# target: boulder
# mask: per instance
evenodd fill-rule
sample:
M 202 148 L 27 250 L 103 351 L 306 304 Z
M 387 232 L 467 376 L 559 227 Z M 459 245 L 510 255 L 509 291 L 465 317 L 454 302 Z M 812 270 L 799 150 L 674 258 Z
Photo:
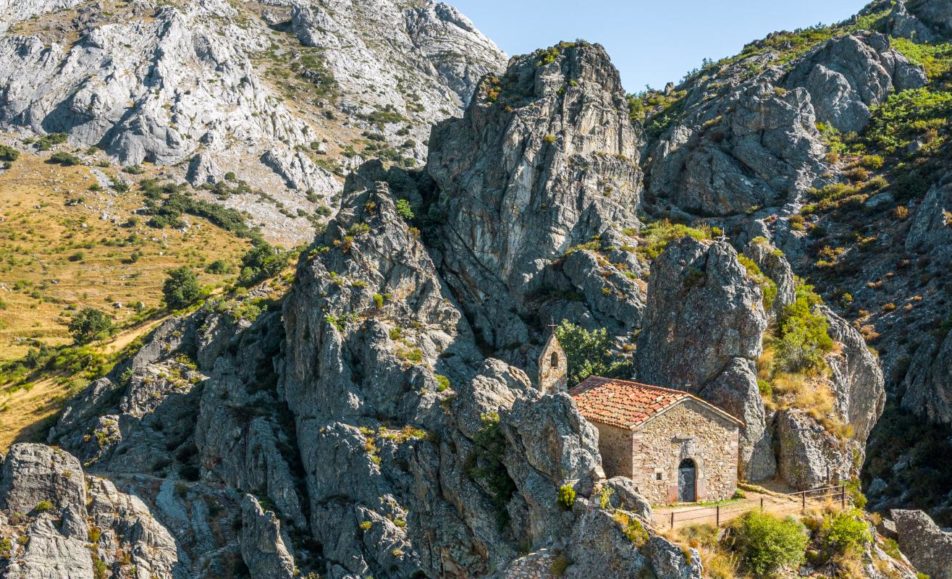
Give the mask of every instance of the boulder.
M 861 457 L 863 447 L 836 437 L 815 420 L 800 410 L 786 410 L 778 413 L 776 431 L 777 444 L 779 449 L 777 460 L 778 472 L 785 482 L 799 490 L 808 490 L 833 485 L 850 479 L 855 475 L 854 452 Z
M 917 570 L 935 579 L 952 579 L 952 560 L 949 556 L 952 551 L 952 532 L 942 531 L 926 513 L 916 510 L 891 510 L 891 516 L 895 522 L 899 546 L 903 554 L 907 556 Z
M 843 132 L 859 132 L 866 127 L 871 116 L 870 107 L 881 103 L 893 92 L 924 86 L 927 81 L 924 71 L 891 48 L 886 37 L 877 33 L 848 35 L 830 40 L 800 61 L 786 77 L 785 84 L 787 88 L 803 87 L 809 92 L 818 121 L 826 123 Z
M 283 534 L 280 521 L 273 511 L 264 511 L 257 499 L 250 495 L 245 495 L 241 505 L 242 513 L 241 544 L 242 558 L 253 576 L 265 579 L 290 579 L 296 576 L 294 558 L 287 548 L 289 541 Z

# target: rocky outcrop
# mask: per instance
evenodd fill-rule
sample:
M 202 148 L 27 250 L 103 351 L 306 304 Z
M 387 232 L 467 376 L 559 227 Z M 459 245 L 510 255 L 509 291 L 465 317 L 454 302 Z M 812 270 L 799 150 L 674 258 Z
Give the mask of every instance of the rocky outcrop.
M 948 555 L 952 550 L 952 533 L 940 529 L 928 515 L 921 511 L 911 510 L 892 510 L 891 515 L 895 522 L 899 546 L 902 551 L 916 567 L 920 571 L 935 579 L 952 579 L 952 560 Z
M 920 67 L 912 64 L 903 56 L 889 47 L 889 40 L 881 34 L 850 35 L 830 40 L 805 58 L 787 75 L 784 85 L 789 89 L 803 87 L 809 92 L 817 120 L 828 124 L 842 132 L 860 132 L 868 123 L 871 115 L 869 107 L 882 103 L 891 92 L 922 87 L 926 82 L 925 73 Z
M 828 486 L 838 481 L 849 480 L 855 473 L 853 463 L 853 445 L 836 437 L 813 419 L 800 410 L 787 410 L 779 413 L 777 418 L 776 435 L 779 450 L 777 460 L 778 473 L 787 483 L 800 490 L 806 490 Z
M 755 454 L 755 449 L 764 446 L 765 410 L 757 385 L 755 361 L 761 352 L 763 334 L 768 326 L 760 288 L 749 279 L 730 244 L 702 242 L 686 238 L 670 245 L 654 264 L 649 284 L 646 317 L 638 342 L 637 375 L 640 381 L 683 389 L 703 397 L 744 421 L 741 448 L 741 464 L 748 477 L 758 479 L 771 475 L 770 445 Z
M 252 495 L 246 495 L 242 502 L 241 550 L 243 559 L 254 577 L 262 577 L 266 579 L 290 579 L 295 576 L 294 558 L 287 548 L 287 541 L 282 534 L 280 519 L 272 512 L 263 510 L 258 501 Z
M 0 534 L 9 539 L 10 553 L 3 571 L 10 577 L 66 579 L 83 578 L 91 579 L 106 570 L 133 565 L 143 572 L 177 579 L 185 576 L 179 563 L 178 546 L 167 530 L 157 522 L 139 499 L 119 492 L 110 482 L 86 476 L 78 460 L 64 451 L 37 444 L 15 444 L 4 459 L 0 479 Z
M 823 159 L 824 149 L 816 129 L 816 115 L 808 92 L 801 88 L 790 90 L 777 89 L 772 83 L 779 81 L 775 70 L 755 79 L 728 86 L 718 98 L 707 98 L 704 87 L 697 89 L 679 122 L 662 134 L 652 151 L 647 173 L 647 200 L 654 205 L 672 204 L 678 209 L 700 216 L 729 216 L 744 215 L 764 207 L 778 208 L 797 200 L 804 191 L 813 186 L 825 171 Z
M 0 32 L 4 32 L 11 26 L 18 22 L 48 13 L 68 9 L 80 4 L 82 0 L 0 0 Z
M 546 280 L 547 273 L 570 248 L 586 243 L 610 229 L 637 225 L 635 214 L 640 192 L 639 137 L 631 125 L 619 76 L 600 45 L 564 44 L 514 60 L 505 75 L 485 78 L 464 118 L 440 124 L 433 132 L 427 170 L 439 190 L 439 200 L 429 211 L 441 221 L 442 273 L 459 298 L 483 341 L 500 351 L 530 341 L 530 330 L 522 318 L 530 317 L 526 296 L 557 290 L 560 281 L 577 292 L 593 264 L 565 264 L 571 279 Z M 610 317 L 597 311 L 591 315 L 599 321 Z
M 944 2 L 940 0 L 899 0 L 892 5 L 892 10 L 888 17 L 887 28 L 890 34 L 912 39 L 921 42 L 937 42 L 952 35 L 952 9 Z
M 883 373 L 878 360 L 869 350 L 864 339 L 856 329 L 828 308 L 824 307 L 820 310 L 828 322 L 828 334 L 839 346 L 835 352 L 827 356 L 826 360 L 832 372 L 833 391 L 837 399 L 837 411 L 852 428 L 854 439 L 864 443 L 883 412 L 886 399 Z

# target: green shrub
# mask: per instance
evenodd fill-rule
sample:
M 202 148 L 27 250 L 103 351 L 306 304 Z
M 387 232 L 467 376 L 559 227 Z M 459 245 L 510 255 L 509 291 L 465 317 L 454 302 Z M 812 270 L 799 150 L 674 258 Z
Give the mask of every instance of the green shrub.
M 163 297 L 167 308 L 171 310 L 183 309 L 197 302 L 202 296 L 202 291 L 199 285 L 198 280 L 191 268 L 184 266 L 169 271 L 163 286 Z
M 450 380 L 447 376 L 439 374 L 435 374 L 434 377 L 437 383 L 437 392 L 443 392 L 451 388 L 451 384 Z
M 780 320 L 777 356 L 779 362 L 789 372 L 819 371 L 825 368 L 824 355 L 833 349 L 833 342 L 828 333 L 828 322 L 822 314 L 815 312 L 815 308 L 822 303 L 822 299 L 815 292 L 812 286 L 799 282 L 796 288 L 796 300 L 785 308 Z
M 571 510 L 574 505 L 576 498 L 576 492 L 571 484 L 567 484 L 560 486 L 558 493 L 558 504 L 565 510 Z
M 828 555 L 859 554 L 872 542 L 873 538 L 868 525 L 864 519 L 862 512 L 854 509 L 843 511 L 825 516 L 819 529 L 820 543 Z
M 64 166 L 74 166 L 82 164 L 82 161 L 76 156 L 72 154 L 64 152 L 56 152 L 48 159 L 47 163 L 52 164 L 58 164 Z
M 410 222 L 414 219 L 415 215 L 413 210 L 409 201 L 405 199 L 398 199 L 396 202 L 396 210 L 399 216 L 406 221 Z
M 37 503 L 33 511 L 38 514 L 52 511 L 55 508 L 52 502 L 48 500 L 42 500 Z
M 290 259 L 290 253 L 280 250 L 262 240 L 256 240 L 250 250 L 242 257 L 241 268 L 238 283 L 244 286 L 251 286 L 276 276 L 288 263 Z
M 567 569 L 572 563 L 568 556 L 563 553 L 559 553 L 553 560 L 550 566 L 550 571 L 553 577 L 563 577 Z
M 687 237 L 691 237 L 698 240 L 707 239 L 711 236 L 707 231 L 690 227 L 682 224 L 671 223 L 668 219 L 651 223 L 642 228 L 641 233 L 644 242 L 638 247 L 638 251 L 647 259 L 655 259 L 664 251 L 671 242 Z
M 739 554 L 742 565 L 750 572 L 757 576 L 766 576 L 784 567 L 798 567 L 804 560 L 806 547 L 808 543 L 808 535 L 804 527 L 792 518 L 780 519 L 769 514 L 753 511 L 743 516 L 732 524 L 730 541 L 734 550 Z
M 68 136 L 64 133 L 52 133 L 44 136 L 37 140 L 36 147 L 39 151 L 48 151 L 54 146 L 66 142 Z
M 9 538 L 5 537 L 0 537 L 0 560 L 7 560 L 11 557 L 13 548 L 12 543 Z
M 613 515 L 613 520 L 620 526 L 623 533 L 632 544 L 639 548 L 646 544 L 650 537 L 647 531 L 639 520 L 635 517 L 621 511 L 616 511 Z
M 591 375 L 613 377 L 625 374 L 629 369 L 629 364 L 616 360 L 612 350 L 612 342 L 605 329 L 590 331 L 564 320 L 555 330 L 556 335 L 567 357 L 569 379 L 570 385 L 575 385 Z
M 75 343 L 79 345 L 87 344 L 107 336 L 111 331 L 113 327 L 112 319 L 105 313 L 97 309 L 88 307 L 83 309 L 73 317 L 68 326 L 69 333 L 73 338 Z
M 222 260 L 215 260 L 208 265 L 205 269 L 206 272 L 215 275 L 223 275 L 231 272 L 231 267 L 226 261 Z
M 0 161 L 11 163 L 19 158 L 20 152 L 16 149 L 6 145 L 0 145 Z

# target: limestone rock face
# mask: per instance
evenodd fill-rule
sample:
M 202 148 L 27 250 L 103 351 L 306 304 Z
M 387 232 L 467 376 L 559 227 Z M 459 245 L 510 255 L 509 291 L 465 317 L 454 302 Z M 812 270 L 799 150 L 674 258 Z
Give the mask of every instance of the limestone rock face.
M 649 284 L 646 317 L 638 342 L 637 377 L 643 382 L 682 389 L 694 393 L 720 406 L 746 423 L 741 436 L 741 470 L 750 478 L 759 478 L 772 475 L 771 449 L 762 442 L 765 431 L 765 410 L 758 388 L 754 362 L 761 352 L 763 335 L 768 325 L 760 288 L 748 278 L 735 250 L 727 242 L 710 243 L 687 238 L 671 244 L 653 265 Z
M 900 0 L 893 5 L 888 22 L 888 27 L 890 34 L 904 37 L 923 42 L 937 42 L 952 35 L 952 9 L 944 2 L 940 0 Z
M 825 430 L 822 426 L 798 409 L 779 412 L 777 419 L 776 434 L 779 448 L 778 459 L 778 473 L 787 483 L 800 490 L 824 487 L 839 481 L 849 480 L 852 473 L 853 449 L 858 448 L 856 444 L 841 440 Z
M 706 243 L 687 238 L 670 245 L 654 264 L 649 284 L 646 319 L 639 341 L 637 370 L 640 380 L 698 392 L 719 375 L 733 358 L 753 360 L 761 353 L 762 336 L 767 326 L 760 288 L 746 277 L 746 272 L 737 259 L 737 252 L 727 243 Z
M 817 120 L 828 124 L 843 132 L 859 132 L 867 125 L 870 117 L 869 107 L 883 102 L 891 92 L 920 87 L 926 84 L 926 76 L 921 68 L 912 64 L 903 56 L 889 47 L 888 39 L 882 35 L 873 33 L 864 35 L 851 35 L 831 40 L 804 59 L 788 74 L 785 84 L 788 88 L 804 87 L 810 94 Z
M 857 330 L 825 306 L 821 311 L 829 323 L 829 336 L 840 345 L 838 351 L 825 357 L 832 371 L 833 390 L 836 396 L 838 412 L 853 429 L 853 438 L 863 443 L 867 440 L 872 429 L 883 412 L 886 398 L 883 373 L 878 361 L 870 352 L 864 340 Z
M 82 0 L 1 0 L 0 5 L 0 32 L 4 32 L 12 25 L 20 21 L 48 13 L 71 8 L 81 3 Z
M 528 330 L 511 312 L 524 313 L 527 295 L 546 290 L 545 271 L 573 246 L 587 243 L 612 227 L 637 226 L 635 211 L 640 196 L 639 136 L 630 122 L 619 76 L 601 46 L 581 44 L 560 46 L 512 61 L 506 75 L 484 78 L 464 118 L 447 121 L 434 129 L 427 169 L 440 192 L 439 202 L 432 210 L 445 222 L 441 231 L 442 255 L 441 272 L 466 307 L 480 303 L 479 308 L 469 313 L 482 339 L 497 349 L 528 341 Z
M 341 181 L 310 153 L 332 142 L 339 150 L 357 144 L 355 134 L 380 126 L 382 138 L 393 149 L 418 162 L 424 159 L 431 124 L 462 111 L 481 75 L 503 69 L 506 57 L 463 16 L 446 5 L 428 2 L 410 6 L 388 0 L 365 1 L 271 2 L 270 22 L 250 7 L 217 0 L 175 3 L 133 2 L 114 12 L 73 0 L 33 0 L 0 2 L 0 126 L 22 128 L 37 134 L 67 133 L 72 146 L 97 146 L 124 166 L 147 162 L 173 167 L 169 173 L 198 185 L 220 181 L 229 173 L 268 193 L 269 199 L 246 195 L 218 201 L 251 213 L 272 237 L 292 242 L 311 241 L 313 226 L 305 217 L 340 192 Z M 19 35 L 17 25 L 33 16 L 70 8 L 75 11 L 61 14 L 51 42 L 29 34 Z M 311 108 L 286 105 L 288 76 L 324 91 Z
M 729 86 L 726 93 L 715 99 L 704 98 L 703 89 L 690 97 L 682 120 L 663 133 L 653 148 L 647 171 L 648 188 L 647 199 L 654 204 L 670 203 L 682 210 L 696 215 L 734 216 L 764 207 L 779 207 L 797 200 L 803 191 L 815 184 L 824 171 L 824 149 L 815 126 L 816 114 L 807 89 L 777 90 L 772 83 L 778 80 L 769 74 Z
M 282 535 L 280 521 L 274 513 L 264 511 L 256 499 L 250 495 L 246 495 L 242 502 L 242 520 L 241 543 L 242 556 L 253 576 L 269 579 L 289 579 L 295 576 L 294 558 L 288 551 L 285 540 Z
M 0 472 L 0 534 L 11 539 L 12 547 L 3 576 L 53 579 L 94 578 L 93 561 L 98 560 L 107 570 L 118 564 L 117 557 L 127 552 L 129 562 L 143 572 L 177 579 L 186 577 L 181 566 L 176 542 L 139 499 L 119 492 L 111 482 L 86 476 L 78 460 L 64 451 L 43 445 L 20 443 L 11 447 Z M 95 548 L 93 558 L 88 543 Z
M 921 572 L 938 579 L 947 579 L 952 578 L 952 563 L 947 554 L 952 551 L 952 533 L 941 530 L 926 513 L 916 510 L 891 510 L 891 516 L 895 522 L 899 545 L 901 550 L 915 566 Z

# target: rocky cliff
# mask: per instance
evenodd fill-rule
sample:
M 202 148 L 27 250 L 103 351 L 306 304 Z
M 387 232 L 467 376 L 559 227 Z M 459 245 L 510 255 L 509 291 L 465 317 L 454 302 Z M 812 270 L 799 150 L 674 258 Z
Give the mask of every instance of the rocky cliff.
M 933 427 L 919 420 L 935 447 L 882 446 L 883 414 L 909 412 L 938 423 L 947 421 L 947 208 L 943 48 L 927 59 L 914 42 L 948 33 L 945 1 L 874 4 L 849 23 L 771 36 L 661 92 L 627 96 L 604 48 L 583 42 L 565 43 L 512 59 L 504 72 L 498 51 L 453 9 L 441 4 L 349 1 L 126 3 L 108 16 L 101 3 L 34 2 L 0 7 L 7 21 L 0 121 L 21 131 L 66 133 L 75 144 L 97 145 L 122 163 L 166 163 L 196 182 L 217 182 L 225 170 L 302 203 L 334 194 L 335 213 L 301 254 L 287 296 L 270 283 L 210 300 L 194 313 L 172 317 L 150 335 L 143 347 L 69 401 L 43 445 L 14 445 L 0 469 L 0 532 L 10 540 L 0 571 L 11 576 L 99 577 L 108 572 L 141 576 L 387 577 L 592 575 L 701 577 L 700 553 L 681 549 L 651 529 L 650 508 L 626 479 L 605 479 L 595 429 L 581 418 L 569 395 L 538 391 L 536 360 L 553 326 L 566 321 L 596 337 L 612 372 L 689 391 L 744 419 L 739 470 L 745 479 L 806 489 L 855 480 L 864 466 L 879 506 L 918 500 L 894 491 L 911 467 L 942 449 Z M 342 186 L 319 159 L 339 152 Z M 894 452 L 907 462 L 877 467 Z M 869 554 L 865 572 L 880 574 Z
M 227 176 L 242 180 L 267 195 L 239 195 L 224 201 L 226 205 L 248 211 L 276 239 L 307 243 L 314 234 L 310 222 L 300 216 L 327 204 L 335 209 L 343 174 L 364 156 L 383 155 L 411 165 L 425 159 L 429 128 L 437 120 L 460 113 L 480 77 L 505 65 L 503 54 L 452 7 L 435 3 L 363 2 L 223 2 L 71 2 L 48 0 L 0 6 L 0 51 L 4 64 L 0 72 L 0 126 L 23 135 L 67 134 L 72 146 L 100 148 L 124 167 L 147 163 L 175 167 L 171 174 L 197 185 L 220 182 Z

